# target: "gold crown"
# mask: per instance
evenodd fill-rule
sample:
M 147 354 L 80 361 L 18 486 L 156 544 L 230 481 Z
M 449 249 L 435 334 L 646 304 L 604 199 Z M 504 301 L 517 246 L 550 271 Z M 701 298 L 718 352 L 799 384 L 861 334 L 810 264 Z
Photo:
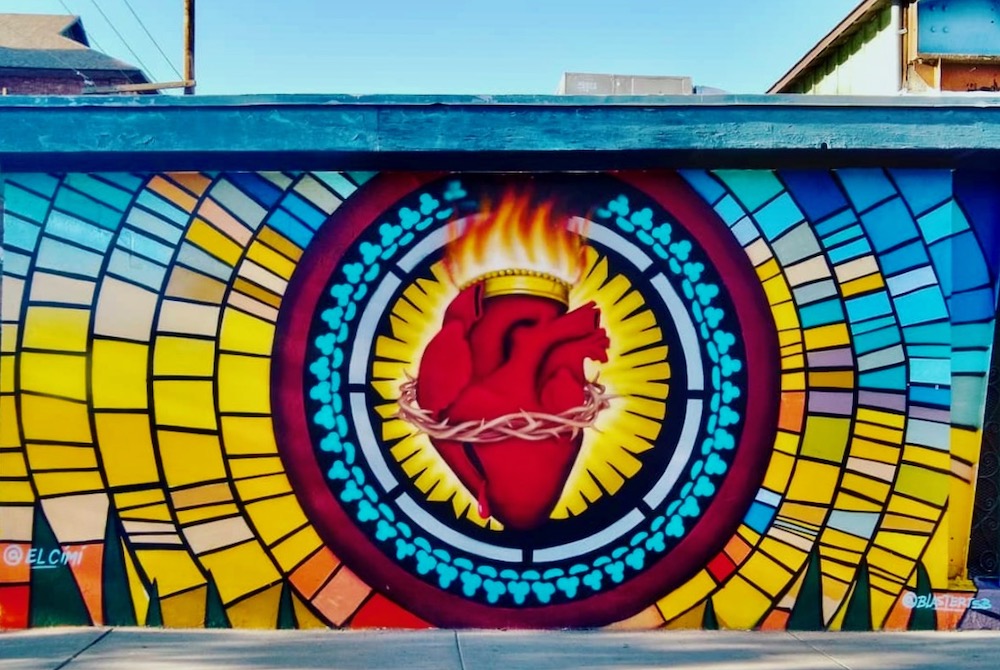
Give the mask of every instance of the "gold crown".
M 462 290 L 478 283 L 483 282 L 483 298 L 507 295 L 529 295 L 552 299 L 568 306 L 570 283 L 563 280 L 551 274 L 535 270 L 523 269 L 505 269 L 486 273 L 477 277 L 461 286 Z

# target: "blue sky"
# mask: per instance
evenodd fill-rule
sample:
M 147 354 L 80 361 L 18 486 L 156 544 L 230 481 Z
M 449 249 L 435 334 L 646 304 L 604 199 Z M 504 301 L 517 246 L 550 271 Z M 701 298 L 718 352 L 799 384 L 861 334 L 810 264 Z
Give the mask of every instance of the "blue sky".
M 692 76 L 695 84 L 718 87 L 734 93 L 762 93 L 855 6 L 858 0 L 562 0 L 202 0 L 198 2 L 197 80 L 200 94 L 279 93 L 338 93 L 553 94 L 563 71 Z M 180 78 L 156 49 L 128 9 L 129 2 L 179 71 L 181 67 L 182 0 L 0 0 L 0 12 L 80 14 L 95 47 L 129 62 L 141 61 L 154 80 L 162 81 Z M 134 57 L 97 9 L 99 5 L 139 58 Z

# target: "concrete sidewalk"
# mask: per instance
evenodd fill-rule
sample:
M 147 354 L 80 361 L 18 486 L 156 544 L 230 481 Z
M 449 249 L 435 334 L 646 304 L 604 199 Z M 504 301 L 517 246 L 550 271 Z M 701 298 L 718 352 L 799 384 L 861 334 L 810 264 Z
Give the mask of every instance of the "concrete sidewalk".
M 261 670 L 271 669 L 398 670 L 543 670 L 556 668 L 637 670 L 651 668 L 703 670 L 801 670 L 924 669 L 994 670 L 1000 666 L 1000 632 L 926 633 L 776 633 L 676 631 L 632 632 L 408 631 L 339 632 L 325 631 L 210 631 L 92 628 L 88 629 L 40 629 L 0 634 L 0 670 L 192 670 L 199 668 Z

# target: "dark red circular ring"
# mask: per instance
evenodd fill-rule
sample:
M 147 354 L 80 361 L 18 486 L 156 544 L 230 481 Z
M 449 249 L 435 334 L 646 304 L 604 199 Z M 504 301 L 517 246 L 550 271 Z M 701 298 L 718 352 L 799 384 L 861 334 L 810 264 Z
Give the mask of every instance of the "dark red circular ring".
M 318 231 L 295 270 L 281 305 L 274 346 L 271 395 L 278 446 L 297 497 L 323 541 L 366 583 L 425 620 L 441 627 L 519 627 L 548 628 L 601 626 L 630 617 L 689 580 L 719 552 L 738 527 L 761 482 L 771 454 L 777 421 L 780 365 L 776 330 L 768 303 L 746 254 L 714 211 L 674 172 L 610 173 L 648 195 L 667 212 L 699 243 L 729 292 L 743 338 L 746 355 L 748 396 L 742 433 L 730 470 L 705 513 L 678 545 L 639 574 L 612 589 L 569 603 L 522 608 L 493 606 L 474 602 L 443 590 L 415 576 L 384 553 L 359 527 L 330 490 L 314 454 L 305 403 L 304 382 L 310 324 L 323 294 L 344 253 L 369 226 L 375 224 L 398 200 L 444 175 L 440 173 L 384 173 L 373 178 L 350 197 Z

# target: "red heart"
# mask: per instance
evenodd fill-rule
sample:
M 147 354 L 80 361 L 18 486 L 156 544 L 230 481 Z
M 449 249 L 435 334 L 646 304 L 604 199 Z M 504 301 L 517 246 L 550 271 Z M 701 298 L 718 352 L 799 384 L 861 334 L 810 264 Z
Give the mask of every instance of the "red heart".
M 447 308 L 441 329 L 425 348 L 418 372 L 417 403 L 436 420 L 446 420 L 450 425 L 481 421 L 526 412 L 556 414 L 583 404 L 585 398 L 584 360 L 607 361 L 608 339 L 599 324 L 601 314 L 593 302 L 569 312 L 558 300 L 528 295 L 503 295 L 483 299 L 480 284 L 463 290 Z M 582 435 L 563 434 L 538 440 L 510 438 L 495 442 L 471 443 L 431 439 L 448 465 L 479 501 L 482 509 L 512 529 L 529 530 L 545 523 L 558 500 L 581 446 Z

